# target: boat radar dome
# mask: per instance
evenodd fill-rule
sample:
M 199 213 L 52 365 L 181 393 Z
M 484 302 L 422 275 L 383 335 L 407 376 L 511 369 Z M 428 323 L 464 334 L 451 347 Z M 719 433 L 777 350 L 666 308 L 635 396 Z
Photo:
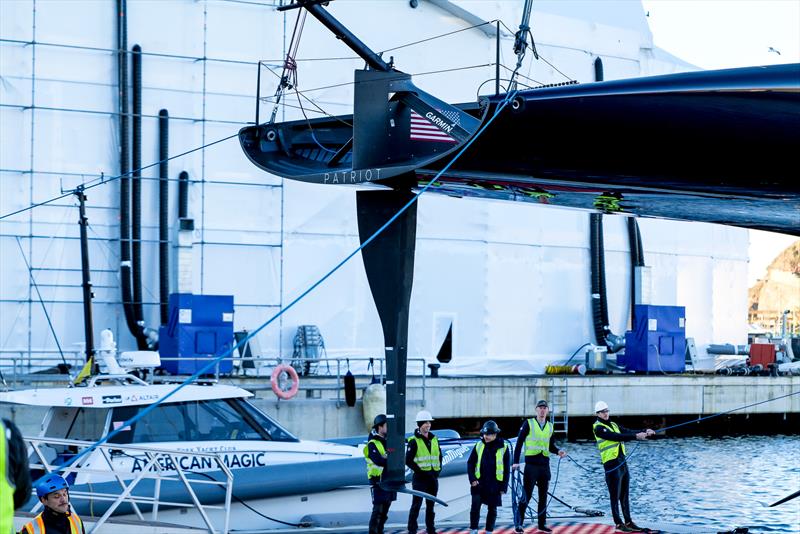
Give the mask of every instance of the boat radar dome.
M 127 351 L 119 354 L 118 361 L 120 366 L 126 369 L 153 369 L 161 366 L 161 360 L 158 352 L 152 351 Z

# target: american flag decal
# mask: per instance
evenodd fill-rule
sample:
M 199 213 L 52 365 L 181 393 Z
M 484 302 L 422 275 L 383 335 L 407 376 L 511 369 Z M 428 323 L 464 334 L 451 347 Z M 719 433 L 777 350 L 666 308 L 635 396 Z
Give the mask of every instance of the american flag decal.
M 454 143 L 458 142 L 427 119 L 412 110 L 410 121 L 410 139 L 416 140 Z M 454 121 L 455 124 L 459 124 L 458 112 L 443 112 L 436 110 L 444 117 L 449 120 Z

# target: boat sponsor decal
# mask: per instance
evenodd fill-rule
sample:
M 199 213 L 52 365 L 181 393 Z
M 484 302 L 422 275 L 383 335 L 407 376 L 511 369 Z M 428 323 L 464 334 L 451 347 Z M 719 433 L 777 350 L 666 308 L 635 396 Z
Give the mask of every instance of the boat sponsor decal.
M 179 448 L 176 450 L 183 452 L 218 452 L 231 451 L 235 451 L 238 449 L 236 447 L 223 445 L 219 445 L 215 446 L 202 446 L 187 448 Z
M 175 462 L 179 465 L 182 470 L 213 469 L 218 468 L 214 459 L 209 457 L 191 456 L 174 456 L 174 463 L 172 458 L 162 456 L 157 459 L 158 466 L 152 465 L 148 471 L 169 470 L 175 470 Z M 267 465 L 265 452 L 246 452 L 244 453 L 229 453 L 220 455 L 223 462 L 228 468 L 240 468 L 261 467 Z M 131 472 L 138 472 L 142 471 L 149 461 L 144 458 L 134 457 Z
M 381 168 L 373 168 L 369 169 L 365 169 L 336 172 L 327 172 L 323 174 L 324 178 L 323 184 L 343 184 L 348 183 L 352 184 L 357 183 L 369 182 L 373 180 L 380 180 Z
M 158 400 L 159 396 L 158 394 L 151 394 L 133 394 L 125 396 L 124 401 L 127 402 L 140 402 L 153 401 Z
M 442 464 L 443 466 L 455 460 L 463 458 L 467 454 L 471 452 L 472 446 L 470 445 L 461 445 L 456 448 L 448 450 L 443 454 Z
M 86 397 L 82 397 L 81 400 L 82 405 L 93 405 L 94 403 L 94 398 L 90 396 L 88 397 L 84 396 Z
M 424 117 L 416 112 L 412 110 L 410 117 L 410 139 L 426 141 L 436 141 L 452 143 L 458 142 L 448 134 L 452 133 L 455 126 L 459 124 L 459 118 L 457 113 L 447 114 L 438 110 L 442 115 L 451 120 L 449 122 L 432 111 L 427 112 Z
M 120 395 L 105 395 L 103 396 L 102 397 L 102 404 L 113 404 L 122 403 L 122 396 Z
M 71 406 L 73 402 L 73 401 L 72 397 L 66 397 L 64 400 L 64 404 L 67 406 Z

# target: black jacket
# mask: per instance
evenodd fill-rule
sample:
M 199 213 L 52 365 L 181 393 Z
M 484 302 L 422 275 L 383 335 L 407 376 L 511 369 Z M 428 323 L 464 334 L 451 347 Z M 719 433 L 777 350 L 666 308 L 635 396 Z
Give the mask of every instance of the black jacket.
M 498 449 L 505 446 L 505 440 L 497 438 L 485 446 L 481 459 L 480 473 L 481 472 L 480 486 L 489 487 L 498 493 L 507 491 L 509 481 L 510 469 L 510 454 L 507 447 L 503 456 L 504 472 L 502 481 L 497 481 L 496 476 L 496 453 Z M 478 480 L 475 476 L 475 470 L 477 463 L 477 445 L 473 449 L 468 459 L 467 472 L 470 483 Z
M 42 517 L 45 527 L 46 534 L 71 534 L 70 522 L 67 514 L 54 511 L 46 507 L 43 508 Z M 82 532 L 85 534 L 85 528 L 81 522 Z M 20 534 L 24 534 L 25 532 L 24 528 L 20 532 Z
M 8 445 L 8 449 L 7 456 L 9 481 L 15 485 L 14 500 L 14 508 L 16 509 L 20 507 L 28 501 L 31 495 L 32 485 L 29 472 L 29 466 L 26 446 L 20 432 L 14 423 L 6 419 L 2 419 L 6 429 L 6 437 Z
M 614 432 L 603 426 L 599 426 L 595 427 L 594 432 L 597 437 L 605 440 L 617 442 L 628 442 L 636 440 L 636 435 L 639 431 L 629 429 L 617 423 L 620 432 Z M 610 418 L 606 421 L 597 416 L 596 422 L 600 422 L 606 425 L 610 426 L 612 419 Z M 624 458 L 624 453 L 620 449 L 618 459 Z
M 379 466 L 386 468 L 388 464 L 388 460 L 381 455 L 374 443 L 368 443 L 368 455 L 372 462 Z M 386 439 L 379 434 L 373 429 L 368 437 L 368 440 L 375 440 L 379 441 L 387 452 L 387 458 L 388 456 L 388 451 Z M 370 483 L 375 484 L 381 480 L 382 476 L 380 477 L 370 477 Z
M 525 419 L 520 429 L 516 443 L 514 453 L 514 464 L 518 464 L 520 461 L 520 455 L 522 452 L 526 438 L 531 431 L 531 429 L 527 419 Z M 525 464 L 549 464 L 549 458 L 541 454 L 538 454 L 533 456 L 525 456 Z M 559 449 L 555 444 L 555 437 L 553 433 L 550 439 L 549 446 L 549 452 L 555 454 L 559 453 Z
M 438 470 L 424 471 L 416 464 L 415 459 L 418 448 L 416 440 L 412 439 L 407 442 L 407 446 L 405 458 L 405 465 L 411 469 L 417 475 L 425 475 L 438 477 L 441 469 Z M 414 437 L 421 438 L 429 449 L 431 448 L 431 443 L 435 436 L 432 432 L 428 433 L 428 438 L 424 437 L 417 428 L 414 433 Z M 439 456 L 439 464 L 441 467 L 443 457 L 440 445 Z

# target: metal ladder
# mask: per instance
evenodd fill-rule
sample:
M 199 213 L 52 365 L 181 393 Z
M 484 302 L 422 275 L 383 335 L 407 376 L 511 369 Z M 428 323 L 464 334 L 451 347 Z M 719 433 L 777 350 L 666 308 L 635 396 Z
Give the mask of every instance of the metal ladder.
M 566 440 L 568 436 L 568 380 L 564 377 L 550 377 L 549 382 L 550 416 L 554 431 L 554 434 L 563 434 Z

